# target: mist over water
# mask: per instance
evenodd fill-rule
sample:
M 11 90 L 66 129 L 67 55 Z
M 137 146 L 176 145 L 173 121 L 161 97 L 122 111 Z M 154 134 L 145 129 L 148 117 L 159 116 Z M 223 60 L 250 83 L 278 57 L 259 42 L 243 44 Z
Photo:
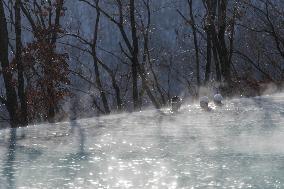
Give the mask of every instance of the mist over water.
M 196 104 L 184 104 L 178 114 L 172 114 L 166 109 L 161 112 L 151 110 L 129 114 L 126 113 L 97 118 L 79 120 L 51 125 L 41 125 L 13 130 L 0 130 L 0 188 L 284 188 L 284 93 L 268 96 L 228 100 L 223 107 L 216 107 L 210 104 L 214 111 L 204 112 Z

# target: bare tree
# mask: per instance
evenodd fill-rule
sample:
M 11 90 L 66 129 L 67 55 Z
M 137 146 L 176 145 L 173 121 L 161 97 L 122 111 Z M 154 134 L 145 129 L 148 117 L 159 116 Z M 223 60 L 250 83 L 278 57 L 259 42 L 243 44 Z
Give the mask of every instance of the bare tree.
M 6 98 L 4 97 L 0 97 L 1 99 L 1 103 L 4 103 L 9 113 L 11 126 L 14 127 L 18 125 L 19 121 L 17 113 L 18 109 L 18 105 L 17 94 L 15 89 L 15 85 L 13 81 L 13 76 L 11 72 L 8 56 L 9 56 L 9 46 L 8 48 L 9 38 L 8 34 L 7 23 L 5 13 L 4 11 L 3 0 L 1 0 L 0 3 L 0 59 L 3 77 L 6 91 Z
M 210 38 L 212 39 L 213 49 L 214 58 L 216 66 L 217 68 L 220 64 L 221 72 L 221 73 L 227 83 L 231 83 L 232 80 L 231 75 L 231 63 L 229 57 L 229 53 L 228 48 L 226 43 L 225 34 L 227 27 L 227 11 L 228 1 L 226 0 L 216 0 L 212 1 L 208 0 L 204 0 L 204 4 L 206 7 L 207 12 L 207 16 L 205 25 L 207 32 L 210 32 Z M 217 21 L 214 20 L 217 18 Z
M 128 53 L 120 43 L 121 50 L 126 57 L 131 61 L 132 84 L 132 93 L 134 109 L 135 110 L 141 109 L 141 104 L 139 103 L 138 76 L 140 76 L 142 80 L 142 85 L 150 99 L 156 108 L 160 108 L 159 104 L 152 93 L 147 83 L 147 80 L 144 68 L 140 66 L 139 60 L 139 56 L 140 52 L 138 35 L 137 28 L 137 24 L 135 10 L 135 0 L 129 0 L 126 6 L 129 5 L 128 14 L 130 25 L 131 36 L 128 36 L 126 25 L 124 24 L 125 20 L 125 15 L 123 11 L 124 3 L 120 0 L 116 0 L 116 6 L 118 10 L 118 14 L 117 19 L 109 13 L 104 10 L 100 7 L 99 9 L 107 18 L 117 26 L 120 32 L 128 51 Z M 88 1 L 82 0 L 89 3 Z
M 21 34 L 22 36 L 21 21 L 21 6 L 20 8 L 21 3 L 20 0 L 16 0 L 15 3 L 14 7 L 15 17 L 15 22 L 16 46 L 16 50 L 15 61 L 17 66 L 18 76 L 18 94 L 20 102 L 21 107 L 20 116 L 20 120 L 21 124 L 26 125 L 28 124 L 27 99 L 26 101 L 25 87 L 24 72 L 24 68 L 22 60 L 22 39 Z

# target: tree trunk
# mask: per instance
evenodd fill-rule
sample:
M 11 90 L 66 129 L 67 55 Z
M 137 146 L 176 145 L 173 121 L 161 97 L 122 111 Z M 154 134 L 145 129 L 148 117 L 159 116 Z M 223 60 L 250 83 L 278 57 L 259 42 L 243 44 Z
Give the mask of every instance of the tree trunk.
M 56 43 L 57 39 L 58 27 L 59 29 L 60 23 L 61 11 L 62 11 L 64 3 L 64 0 L 57 0 L 55 13 L 55 19 L 53 29 L 51 41 L 51 44 L 55 45 L 54 44 Z
M 61 12 L 63 8 L 64 0 L 59 0 L 56 2 L 55 19 L 53 25 L 53 30 L 51 34 L 52 35 L 50 43 L 54 46 L 54 51 L 56 50 L 56 46 L 55 45 L 57 40 L 57 36 L 58 30 L 60 26 L 60 22 Z M 52 123 L 55 122 L 55 111 L 57 104 L 53 103 L 51 103 L 51 105 L 48 110 L 48 121 Z M 52 81 L 50 88 L 48 89 L 51 99 L 53 99 L 54 94 L 53 90 L 54 86 Z M 51 24 L 50 22 L 49 24 Z
M 218 36 L 216 36 L 219 40 L 219 46 L 218 50 L 221 66 L 221 72 L 224 77 L 224 78 L 227 83 L 231 83 L 231 64 L 229 61 L 229 55 L 228 50 L 226 44 L 225 38 L 226 26 L 226 20 L 227 4 L 228 4 L 227 0 L 219 0 L 219 14 L 218 19 L 219 29 Z
M 156 109 L 160 109 L 160 105 L 152 93 L 149 87 L 147 82 L 147 78 L 145 73 L 145 69 L 144 69 L 143 65 L 139 65 L 139 74 L 142 79 L 143 90 L 145 89 L 146 92 L 151 101 L 155 107 Z
M 14 86 L 13 81 L 12 74 L 9 69 L 9 65 L 8 52 L 9 52 L 8 45 L 8 39 L 9 41 L 6 18 L 4 11 L 3 2 L 4 1 L 0 0 L 0 60 L 1 64 L 4 83 L 6 91 L 6 100 L 5 105 L 9 113 L 11 126 L 16 127 L 18 123 L 17 109 L 18 109 L 17 95 Z
M 229 84 L 231 83 L 231 70 L 230 66 L 228 49 L 227 49 L 225 37 L 226 25 L 226 18 L 227 4 L 228 4 L 227 0 L 222 0 L 214 1 L 207 0 L 206 3 L 209 12 L 208 27 L 209 30 L 211 35 L 213 47 L 213 53 L 215 61 L 216 67 L 217 68 L 219 67 L 218 66 L 216 61 L 217 59 L 221 68 L 221 73 L 224 78 L 225 82 Z M 216 7 L 218 11 L 218 20 L 217 24 L 218 32 L 216 30 L 216 24 L 215 20 L 216 14 Z M 216 57 L 216 53 L 218 54 L 218 58 Z M 217 75 L 218 73 L 216 69 L 216 71 Z
M 22 35 L 21 26 L 21 15 L 20 0 L 16 0 L 14 10 L 15 8 L 15 23 L 16 43 L 16 61 L 18 72 L 18 94 L 21 106 L 20 119 L 21 125 L 25 126 L 26 125 L 28 124 L 27 107 L 26 97 L 25 92 L 25 85 L 24 74 L 23 76 L 24 69 L 22 61 L 22 57 L 21 52 L 22 52 L 22 48 L 21 33 Z
M 206 56 L 207 60 L 206 64 L 205 77 L 205 85 L 207 85 L 210 79 L 211 68 L 212 52 L 211 54 L 212 48 L 211 35 L 209 31 L 208 30 L 206 31 L 207 35 L 207 58 Z
M 122 104 L 121 93 L 119 85 L 117 84 L 116 77 L 112 70 L 113 69 L 111 69 L 107 66 L 100 60 L 97 57 L 97 62 L 101 65 L 103 69 L 105 69 L 111 78 L 112 85 L 115 91 L 116 102 L 117 104 L 117 108 L 120 112 L 122 109 Z
M 102 83 L 100 77 L 100 73 L 97 60 L 96 55 L 95 57 L 96 52 L 97 51 L 93 50 L 94 58 L 93 56 L 94 67 L 96 78 L 96 84 L 100 92 L 100 97 L 101 97 L 104 108 L 104 112 L 107 114 L 111 113 L 109 108 L 107 99 L 105 91 L 103 88 Z
M 131 65 L 132 73 L 132 80 L 133 84 L 132 88 L 133 98 L 134 110 L 136 110 L 140 109 L 139 104 L 138 84 L 138 70 L 139 62 L 138 60 L 139 46 L 137 34 L 136 24 L 135 17 L 135 4 L 134 0 L 130 0 L 130 7 L 129 5 L 130 11 L 130 20 L 132 39 L 132 44 L 133 48 L 132 57 L 132 67 Z
M 199 87 L 201 82 L 200 81 L 200 68 L 199 51 L 198 40 L 197 35 L 197 31 L 195 23 L 194 14 L 193 16 L 192 0 L 190 0 L 188 1 L 190 10 L 190 16 L 192 24 L 191 25 L 193 33 L 194 41 L 195 50 L 196 62 L 196 72 L 197 86 Z
M 99 0 L 96 1 L 96 3 L 97 11 L 95 26 L 94 34 L 93 38 L 92 51 L 94 66 L 96 78 L 96 84 L 100 92 L 100 97 L 101 97 L 104 108 L 105 113 L 108 114 L 110 113 L 110 111 L 106 95 L 104 88 L 103 88 L 100 76 L 100 73 L 98 65 L 97 54 L 96 49 L 97 45 L 98 33 L 100 18 L 100 11 L 98 11 L 99 4 Z
M 219 61 L 218 56 L 217 48 L 214 47 L 212 48 L 214 60 L 216 73 L 216 78 L 217 82 L 221 82 L 222 77 L 221 74 Z
M 116 97 L 117 107 L 118 111 L 122 111 L 122 103 L 120 91 L 119 85 L 118 87 L 114 74 L 111 78 L 112 78 L 112 84 L 115 91 Z

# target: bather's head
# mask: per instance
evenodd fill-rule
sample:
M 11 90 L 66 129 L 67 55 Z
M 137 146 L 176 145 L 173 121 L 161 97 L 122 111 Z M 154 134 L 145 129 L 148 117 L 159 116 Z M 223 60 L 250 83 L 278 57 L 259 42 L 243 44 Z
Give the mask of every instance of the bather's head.
M 179 110 L 181 106 L 182 100 L 180 97 L 176 96 L 175 96 L 171 98 L 171 109 L 174 113 L 175 112 Z
M 200 107 L 205 110 L 209 110 L 208 103 L 209 105 L 209 98 L 206 96 L 202 97 L 200 99 Z
M 213 102 L 214 100 L 215 105 L 220 106 L 224 105 L 222 103 L 223 98 L 221 94 L 215 94 L 214 97 Z

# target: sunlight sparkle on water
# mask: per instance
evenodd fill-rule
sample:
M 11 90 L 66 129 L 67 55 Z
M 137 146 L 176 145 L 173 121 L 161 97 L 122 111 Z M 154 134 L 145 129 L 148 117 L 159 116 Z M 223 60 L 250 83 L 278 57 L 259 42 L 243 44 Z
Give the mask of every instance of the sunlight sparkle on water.
M 14 130 L 0 130 L 0 188 L 59 188 L 63 186 L 67 188 L 131 188 L 135 189 L 152 188 L 254 188 L 284 188 L 284 115 L 284 94 L 275 94 L 275 95 L 249 99 L 245 98 L 226 101 L 224 107 L 213 107 L 212 112 L 203 112 L 198 105 L 184 105 L 179 113 L 171 114 L 166 110 L 162 113 L 152 110 L 145 111 L 128 114 L 112 115 L 104 117 L 87 119 L 50 125 L 31 126 L 26 128 L 21 128 L 16 131 L 16 141 L 10 141 L 10 136 Z

